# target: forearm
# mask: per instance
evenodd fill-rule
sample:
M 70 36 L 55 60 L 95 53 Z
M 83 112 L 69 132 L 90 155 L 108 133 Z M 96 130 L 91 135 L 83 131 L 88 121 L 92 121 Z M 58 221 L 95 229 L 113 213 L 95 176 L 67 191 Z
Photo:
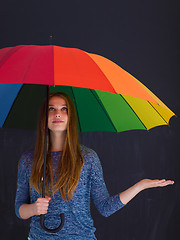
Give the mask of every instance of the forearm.
M 139 183 L 139 182 L 137 183 L 131 187 L 124 191 L 120 193 L 120 199 L 123 204 L 127 204 L 130 200 L 134 198 L 139 192 L 143 190 Z
M 24 204 L 20 206 L 19 210 L 19 214 L 22 219 L 27 219 L 35 215 L 34 212 L 34 204 Z

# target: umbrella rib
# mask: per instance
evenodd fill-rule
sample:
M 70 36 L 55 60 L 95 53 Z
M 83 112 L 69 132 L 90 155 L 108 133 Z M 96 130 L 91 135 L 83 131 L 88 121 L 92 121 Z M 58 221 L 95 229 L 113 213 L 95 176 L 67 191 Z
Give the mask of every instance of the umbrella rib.
M 163 117 L 156 109 L 151 103 L 151 102 L 148 101 L 148 102 L 151 106 L 160 116 L 165 122 L 168 126 L 168 123 Z
M 98 97 L 97 95 L 96 97 L 96 95 L 92 89 L 90 89 L 90 91 L 95 98 L 99 103 L 102 109 L 109 120 L 115 131 L 116 133 L 117 131 L 117 130 L 114 125 L 111 119 L 107 113 L 107 112 L 104 107 L 102 103 Z
M 119 94 L 128 105 L 137 117 L 142 124 L 145 128 L 147 131 L 147 128 L 137 114 L 131 106 L 123 96 L 122 94 Z
M 6 65 L 7 60 L 9 60 L 13 55 L 14 57 L 14 53 L 15 55 L 17 51 L 23 47 L 23 45 L 19 45 L 21 46 L 16 46 L 15 48 L 11 47 L 10 48 L 8 52 L 6 52 L 6 53 L 2 59 L 1 58 L 0 65 L 0 69 L 5 63 Z
M 78 108 L 76 107 L 77 116 L 79 124 L 79 128 L 80 132 L 82 131 L 80 121 L 78 110 Z M 76 101 L 73 89 L 73 87 L 71 87 L 72 94 L 74 99 L 75 105 L 76 106 L 77 106 Z
M 111 82 L 110 82 L 108 78 L 98 64 L 99 63 L 95 63 L 97 62 L 90 56 L 91 54 L 90 52 L 90 54 L 84 51 L 85 54 L 90 57 L 90 58 L 99 70 L 101 73 L 105 78 L 107 82 L 111 87 L 113 90 L 115 94 L 116 92 L 116 91 L 114 87 Z M 98 90 L 101 91 L 103 90 Z
M 22 90 L 22 89 L 24 85 L 22 85 L 13 103 L 10 109 L 4 122 L 2 126 L 4 127 L 10 114 L 11 110 L 15 104 L 16 100 L 17 100 L 18 96 Z
M 31 60 L 29 62 L 27 66 L 26 71 L 22 79 L 23 79 L 22 81 L 24 84 L 24 80 L 26 79 L 26 77 L 28 74 L 30 70 L 30 68 L 36 55 L 39 50 L 40 49 L 35 49 L 32 56 L 31 55 Z

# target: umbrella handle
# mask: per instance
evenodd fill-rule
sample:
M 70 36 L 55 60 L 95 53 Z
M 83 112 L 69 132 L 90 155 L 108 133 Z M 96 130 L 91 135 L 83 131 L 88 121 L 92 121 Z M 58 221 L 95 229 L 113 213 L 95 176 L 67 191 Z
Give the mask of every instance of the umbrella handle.
M 64 214 L 62 214 L 64 213 L 60 214 L 61 221 L 60 225 L 56 228 L 54 229 L 49 229 L 44 225 L 44 221 L 45 217 L 44 214 L 41 214 L 40 217 L 40 224 L 42 228 L 46 231 L 51 233 L 55 233 L 61 230 L 64 224 Z

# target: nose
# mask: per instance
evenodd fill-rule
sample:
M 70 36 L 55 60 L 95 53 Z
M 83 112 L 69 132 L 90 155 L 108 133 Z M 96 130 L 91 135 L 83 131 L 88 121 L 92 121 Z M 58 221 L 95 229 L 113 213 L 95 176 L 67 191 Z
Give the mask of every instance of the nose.
M 60 112 L 61 111 L 57 110 L 55 116 L 57 117 L 61 117 Z

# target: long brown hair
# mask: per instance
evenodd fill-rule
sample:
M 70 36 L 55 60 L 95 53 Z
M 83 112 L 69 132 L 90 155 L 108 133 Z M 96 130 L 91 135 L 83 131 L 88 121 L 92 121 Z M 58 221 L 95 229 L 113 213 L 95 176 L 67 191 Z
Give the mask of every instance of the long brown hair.
M 49 99 L 55 96 L 60 97 L 64 99 L 67 105 L 68 113 L 68 120 L 66 137 L 64 146 L 62 154 L 60 159 L 58 165 L 55 178 L 57 182 L 53 182 L 53 173 L 51 157 L 51 150 L 50 133 L 48 129 L 47 142 L 47 158 L 46 175 L 45 194 L 48 196 L 54 196 L 54 193 L 59 190 L 63 199 L 66 200 L 72 199 L 74 191 L 78 183 L 79 177 L 84 161 L 83 157 L 81 153 L 80 148 L 78 136 L 77 122 L 76 111 L 73 103 L 70 97 L 66 94 L 61 92 L 53 93 L 49 94 Z M 39 193 L 41 192 L 42 186 L 43 171 L 44 159 L 44 148 L 45 134 L 46 112 L 46 100 L 41 110 L 38 123 L 36 143 L 35 148 L 30 182 Z

